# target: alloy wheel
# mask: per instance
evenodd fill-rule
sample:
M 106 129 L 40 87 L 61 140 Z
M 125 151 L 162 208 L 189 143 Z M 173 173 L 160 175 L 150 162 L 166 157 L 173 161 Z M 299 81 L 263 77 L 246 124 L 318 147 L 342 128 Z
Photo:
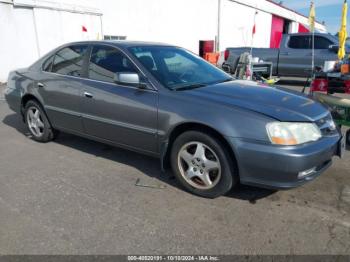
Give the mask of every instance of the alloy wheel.
M 45 128 L 44 122 L 42 118 L 41 114 L 38 108 L 34 107 L 30 107 L 27 112 L 27 123 L 29 128 L 31 132 L 34 136 L 39 137 L 43 136 L 44 132 L 44 126 Z
M 178 154 L 178 166 L 181 174 L 185 181 L 192 186 L 197 189 L 206 190 L 210 189 L 216 186 L 220 180 L 221 176 L 221 166 L 220 161 L 215 152 L 208 146 L 203 143 L 199 142 L 191 142 L 184 145 L 180 150 Z

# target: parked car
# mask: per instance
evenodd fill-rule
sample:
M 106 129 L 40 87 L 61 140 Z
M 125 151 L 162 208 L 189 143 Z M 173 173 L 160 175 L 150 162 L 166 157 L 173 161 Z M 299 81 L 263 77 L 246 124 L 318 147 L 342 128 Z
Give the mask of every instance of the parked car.
M 281 189 L 293 188 L 316 178 L 331 165 L 333 156 L 340 154 L 340 135 L 328 110 L 320 104 L 300 94 L 279 88 L 263 86 L 253 82 L 233 80 L 231 76 L 182 48 L 159 44 L 134 42 L 112 42 L 94 41 L 67 44 L 52 51 L 28 68 L 10 72 L 5 96 L 10 108 L 21 115 L 30 132 L 33 139 L 39 142 L 47 142 L 53 140 L 59 131 L 66 132 L 160 158 L 162 169 L 170 164 L 177 179 L 185 189 L 200 196 L 212 198 L 223 195 L 238 183 Z
M 312 35 L 309 33 L 297 34 L 289 34 L 283 35 L 280 48 L 253 48 L 253 57 L 258 57 L 262 60 L 273 63 L 273 74 L 277 76 L 307 77 L 311 76 L 312 62 Z M 314 42 L 315 52 L 315 66 L 319 67 L 323 67 L 325 61 L 334 61 L 338 59 L 337 53 L 339 48 L 339 44 L 338 40 L 335 36 L 328 34 L 316 33 Z M 239 48 L 227 48 L 224 56 L 225 60 L 222 64 L 222 67 L 225 71 L 233 74 L 237 66 L 240 55 L 245 52 L 250 52 L 251 48 L 249 47 L 243 47 Z M 350 48 L 347 44 L 347 50 L 350 51 Z

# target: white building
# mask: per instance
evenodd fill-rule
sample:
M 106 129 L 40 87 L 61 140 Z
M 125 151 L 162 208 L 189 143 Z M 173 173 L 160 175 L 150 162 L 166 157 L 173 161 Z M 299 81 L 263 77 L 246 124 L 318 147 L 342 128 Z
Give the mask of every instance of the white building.
M 184 47 L 196 53 L 200 53 L 200 41 L 213 41 L 217 49 L 222 51 L 227 47 L 247 46 L 262 47 L 278 47 L 282 33 L 292 33 L 306 30 L 308 18 L 268 0 L 49 0 L 0 0 L 0 82 L 6 81 L 8 72 L 13 69 L 30 65 L 39 57 L 62 43 L 80 40 L 92 40 L 106 38 L 163 42 Z M 315 27 L 320 31 L 326 31 L 325 26 L 318 23 Z M 256 33 L 252 39 L 254 20 L 256 20 Z

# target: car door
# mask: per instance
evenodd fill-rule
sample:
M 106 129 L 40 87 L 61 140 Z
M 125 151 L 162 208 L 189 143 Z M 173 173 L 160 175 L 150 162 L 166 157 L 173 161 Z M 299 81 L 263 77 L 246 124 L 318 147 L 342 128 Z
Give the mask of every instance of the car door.
M 325 37 L 321 36 L 315 36 L 315 66 L 323 67 L 325 61 L 334 61 L 338 59 L 337 52 L 331 50 L 329 46 L 335 45 L 335 43 L 329 39 Z
M 155 153 L 158 151 L 157 142 L 157 107 L 158 95 L 157 91 L 152 88 L 141 88 L 118 84 L 114 81 L 116 73 L 129 72 L 135 72 L 142 75 L 133 63 L 118 49 L 112 46 L 100 44 L 101 45 L 94 45 L 91 51 L 90 60 L 88 64 L 88 77 L 84 82 L 84 100 L 82 105 L 83 117 L 83 122 L 85 131 L 88 135 L 109 141 L 124 146 L 151 153 Z
M 279 75 L 286 76 L 307 76 L 311 75 L 312 59 L 312 48 L 311 36 L 307 35 L 294 35 L 296 36 L 290 36 L 290 40 L 286 42 L 284 47 L 281 49 L 279 61 Z
M 82 79 L 84 60 L 86 60 L 88 51 L 88 45 L 80 45 L 67 46 L 60 50 L 53 56 L 43 63 L 43 68 L 42 77 L 36 84 L 40 95 L 44 101 L 44 106 L 51 122 L 54 127 L 74 132 L 83 132 L 83 128 L 81 116 L 82 90 Z

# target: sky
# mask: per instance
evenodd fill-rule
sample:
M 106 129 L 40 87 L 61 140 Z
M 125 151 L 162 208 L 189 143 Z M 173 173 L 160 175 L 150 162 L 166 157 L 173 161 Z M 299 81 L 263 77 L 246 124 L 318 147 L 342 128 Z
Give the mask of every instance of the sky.
M 342 7 L 344 0 L 314 0 L 316 11 L 316 19 L 320 22 L 325 21 L 327 28 L 329 32 L 334 34 L 339 31 L 341 20 L 342 11 Z M 310 1 L 300 0 L 283 0 L 283 5 L 284 5 L 303 14 L 307 16 L 309 15 Z M 348 19 L 350 24 L 350 1 L 348 1 L 349 10 L 348 13 Z M 275 2 L 280 2 L 276 0 Z M 348 30 L 350 27 L 348 25 Z

